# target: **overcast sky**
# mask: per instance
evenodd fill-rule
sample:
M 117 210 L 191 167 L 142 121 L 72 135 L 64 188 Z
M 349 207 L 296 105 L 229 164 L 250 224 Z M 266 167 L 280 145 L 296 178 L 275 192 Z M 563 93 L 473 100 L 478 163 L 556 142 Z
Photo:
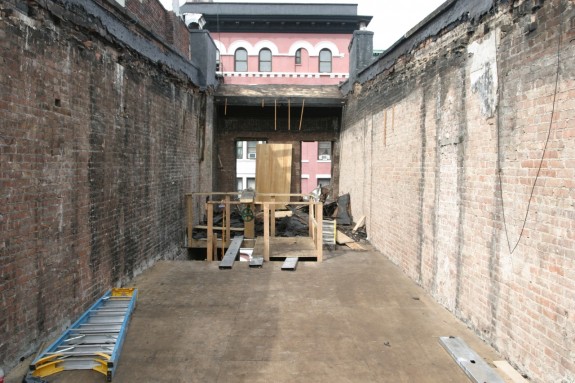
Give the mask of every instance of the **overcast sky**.
M 442 4 L 446 0 L 330 0 L 310 0 L 308 1 L 300 0 L 278 1 L 270 0 L 215 0 L 215 2 L 255 2 L 278 3 L 345 3 L 358 4 L 358 15 L 374 16 L 367 29 L 374 32 L 374 49 L 385 49 L 395 42 L 420 21 Z M 167 9 L 172 9 L 172 0 L 160 0 Z M 182 5 L 186 0 L 179 0 Z

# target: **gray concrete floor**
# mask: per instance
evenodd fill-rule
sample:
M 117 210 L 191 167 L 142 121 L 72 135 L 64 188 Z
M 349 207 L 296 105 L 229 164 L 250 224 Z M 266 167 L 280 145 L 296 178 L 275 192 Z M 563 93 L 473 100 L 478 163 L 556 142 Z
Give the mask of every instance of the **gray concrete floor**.
M 324 263 L 301 262 L 295 272 L 281 271 L 281 262 L 266 263 L 262 269 L 249 269 L 245 262 L 237 262 L 232 270 L 219 270 L 217 262 L 189 261 L 162 261 L 135 279 L 134 284 L 139 290 L 138 303 L 130 324 L 114 382 L 200 382 L 204 383 L 263 382 L 418 382 L 471 382 L 439 343 L 439 336 L 455 335 L 463 338 L 469 346 L 489 363 L 501 359 L 498 355 L 404 275 L 377 251 L 359 252 L 338 250 L 327 254 Z M 51 382 L 68 383 L 105 382 L 105 376 L 91 371 L 67 371 L 46 378 Z M 21 370 L 11 373 L 7 382 L 21 382 Z

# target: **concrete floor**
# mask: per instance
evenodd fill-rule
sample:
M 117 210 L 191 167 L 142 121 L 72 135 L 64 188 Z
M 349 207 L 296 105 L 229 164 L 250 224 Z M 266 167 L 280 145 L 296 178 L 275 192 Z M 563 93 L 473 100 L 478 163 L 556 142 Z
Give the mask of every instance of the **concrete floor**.
M 114 382 L 200 382 L 204 383 L 263 382 L 394 382 L 471 382 L 437 340 L 441 336 L 452 335 L 460 337 L 489 363 L 501 359 L 496 352 L 481 341 L 380 254 L 374 251 L 360 252 L 338 250 L 327 254 L 324 263 L 307 262 L 300 263 L 296 272 L 281 271 L 281 262 L 266 263 L 262 269 L 249 269 L 245 262 L 237 262 L 232 270 L 219 270 L 217 262 L 210 263 L 199 261 L 160 262 L 133 281 L 139 291 L 138 304 L 131 321 Z M 68 371 L 48 377 L 49 382 L 70 383 L 105 382 L 105 376 L 91 371 Z M 23 375 L 13 372 L 7 382 L 20 382 Z

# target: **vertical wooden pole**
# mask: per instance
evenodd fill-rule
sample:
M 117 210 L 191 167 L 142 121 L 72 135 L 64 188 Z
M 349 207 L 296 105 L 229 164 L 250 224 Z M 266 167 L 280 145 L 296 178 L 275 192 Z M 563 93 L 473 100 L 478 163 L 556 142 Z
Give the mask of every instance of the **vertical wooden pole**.
M 272 203 L 270 207 L 270 213 L 271 217 L 270 222 L 270 233 L 271 237 L 275 237 L 276 235 L 276 230 L 275 225 L 276 227 L 275 214 L 276 206 L 273 202 L 276 200 L 275 196 L 271 196 L 271 201 Z
M 288 130 L 291 130 L 291 105 L 290 98 L 288 98 Z
M 274 130 L 277 130 L 277 101 L 278 100 L 274 99 Z
M 207 237 L 207 261 L 211 262 L 213 259 L 214 252 L 213 217 L 213 205 L 210 201 L 207 204 L 207 218 L 208 222 Z
M 269 262 L 270 256 L 270 229 L 269 223 L 270 225 L 269 208 L 269 204 L 265 201 L 263 205 L 264 213 L 264 261 Z
M 314 206 L 313 202 L 310 201 L 309 205 L 308 206 L 308 222 L 309 232 L 309 236 L 313 241 L 314 239 L 314 232 L 315 232 L 313 227 L 314 217 Z
M 230 205 L 231 198 L 228 194 L 225 197 L 225 224 L 226 222 L 225 229 L 225 238 L 226 240 L 223 247 L 227 246 L 230 242 L 231 238 L 231 223 L 230 225 L 231 217 L 231 203 Z
M 317 232 L 317 241 L 316 250 L 317 262 L 322 262 L 323 256 L 323 205 L 321 202 L 316 205 L 316 210 Z
M 193 224 L 193 194 L 187 194 L 186 197 L 186 207 L 187 229 L 187 245 L 190 249 L 192 246 Z
M 247 239 L 251 239 L 255 238 L 255 213 L 256 215 L 255 208 L 255 204 L 251 203 L 246 205 L 246 206 L 250 208 L 254 216 L 254 218 L 250 221 L 244 221 L 244 237 Z

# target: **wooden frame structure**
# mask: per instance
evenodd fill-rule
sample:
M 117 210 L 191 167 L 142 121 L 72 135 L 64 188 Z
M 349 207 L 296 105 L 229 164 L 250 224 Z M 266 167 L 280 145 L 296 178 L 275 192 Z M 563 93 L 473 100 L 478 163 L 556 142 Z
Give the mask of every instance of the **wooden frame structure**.
M 307 247 L 313 250 L 313 254 L 319 263 L 323 259 L 323 236 L 322 232 L 323 212 L 323 203 L 315 202 L 310 198 L 310 202 L 285 202 L 285 198 L 299 198 L 310 195 L 300 194 L 276 194 L 268 193 L 256 195 L 264 201 L 257 202 L 254 194 L 247 197 L 239 192 L 231 193 L 217 192 L 186 193 L 187 247 L 192 248 L 207 248 L 207 261 L 213 261 L 216 257 L 217 250 L 229 247 L 231 240 L 231 231 L 242 232 L 247 241 L 254 238 L 257 242 L 263 240 L 263 256 L 265 261 L 269 261 L 272 256 L 283 256 L 273 244 L 281 241 L 275 238 L 276 212 L 277 208 L 286 204 L 295 205 L 309 205 L 309 237 L 305 237 L 312 245 Z M 244 228 L 234 228 L 230 226 L 231 210 L 234 205 L 248 205 L 254 213 L 254 220 L 245 223 Z M 256 239 L 254 235 L 254 223 L 256 206 L 263 211 L 264 229 L 263 239 Z M 221 226 L 214 226 L 214 205 L 223 205 L 224 212 Z M 193 229 L 203 229 L 207 231 L 207 241 L 192 240 Z M 195 223 L 199 212 L 198 205 L 202 205 L 206 215 L 207 225 L 200 225 Z M 222 233 L 220 239 L 216 236 L 218 231 Z M 202 201 L 196 200 L 202 197 Z M 276 198 L 281 200 L 276 202 Z

